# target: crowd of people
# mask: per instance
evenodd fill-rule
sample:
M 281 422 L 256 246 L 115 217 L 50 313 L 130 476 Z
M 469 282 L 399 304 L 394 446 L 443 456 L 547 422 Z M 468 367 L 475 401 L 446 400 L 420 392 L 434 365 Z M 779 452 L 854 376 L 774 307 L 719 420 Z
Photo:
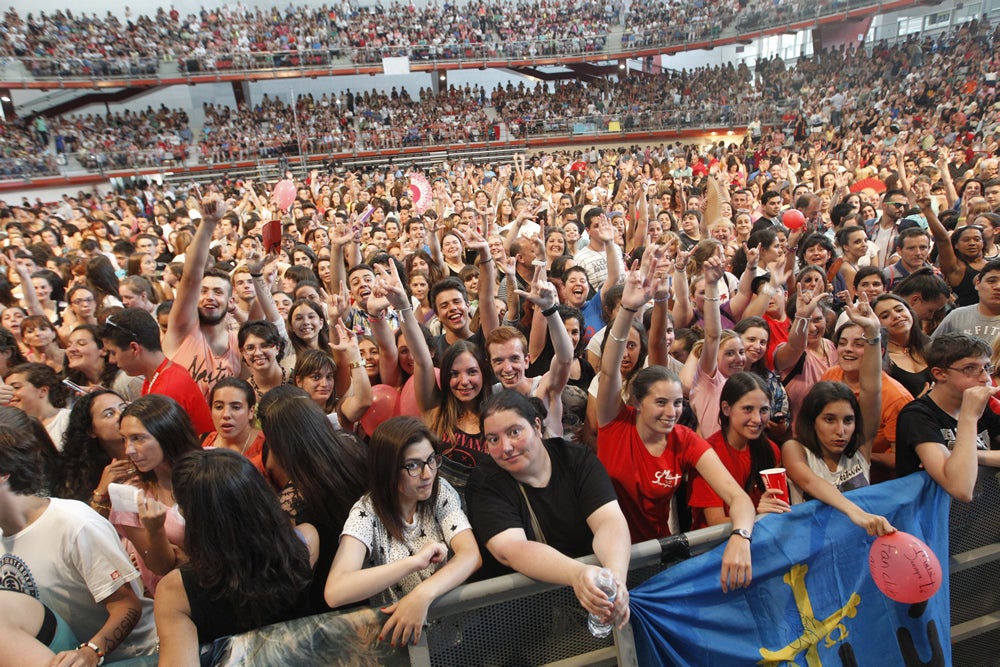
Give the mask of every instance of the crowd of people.
M 895 530 L 884 517 L 853 504 L 849 491 L 923 470 L 959 501 L 970 501 L 980 464 L 1000 467 L 1000 415 L 988 407 L 1000 376 L 1000 123 L 990 27 L 976 22 L 936 41 L 823 53 L 790 70 L 777 60 L 664 77 L 678 107 L 707 104 L 720 86 L 733 109 L 762 100 L 802 99 L 775 127 L 751 122 L 742 141 L 576 148 L 515 155 L 510 162 L 447 160 L 423 172 L 395 167 L 285 174 L 286 184 L 220 180 L 179 187 L 149 183 L 106 194 L 69 192 L 59 201 L 0 204 L 0 550 L 6 570 L 0 589 L 0 664 L 59 659 L 83 664 L 159 654 L 161 664 L 196 664 L 200 644 L 264 625 L 359 604 L 378 604 L 386 617 L 380 637 L 396 646 L 419 641 L 432 601 L 465 581 L 514 571 L 572 589 L 584 610 L 622 626 L 629 621 L 627 579 L 631 544 L 730 522 L 719 578 L 723 591 L 751 586 L 753 523 L 812 499 L 832 505 L 870 536 Z M 206 105 L 208 141 L 239 143 L 290 139 L 290 125 L 321 119 L 332 138 L 347 108 L 360 122 L 396 127 L 433 97 L 401 91 L 259 104 L 251 111 Z M 508 120 L 629 104 L 641 111 L 655 97 L 630 80 L 604 86 L 561 85 L 553 97 L 529 88 L 455 91 L 454 109 L 466 111 L 488 101 Z M 76 120 L 137 139 L 181 130 L 177 112 L 151 110 L 134 118 Z M 613 601 L 597 584 L 599 568 L 574 559 L 592 553 L 617 582 Z M 785 468 L 790 495 L 767 486 L 762 471 Z M 41 124 L 34 135 L 63 130 Z
M 4 205 L 0 329 L 0 546 L 20 564 L 0 595 L 4 648 L 43 656 L 67 651 L 86 662 L 158 653 L 163 665 L 192 661 L 200 643 L 274 622 L 366 602 L 380 604 L 387 618 L 381 636 L 397 645 L 418 641 L 432 601 L 466 580 L 512 571 L 573 588 L 583 609 L 621 625 L 628 621 L 626 578 L 631 544 L 731 521 L 719 582 L 725 591 L 750 585 L 753 573 L 750 545 L 755 518 L 813 499 L 833 505 L 871 536 L 895 530 L 885 519 L 850 502 L 850 490 L 924 470 L 958 500 L 970 500 L 979 464 L 1000 466 L 1000 417 L 986 407 L 1000 371 L 1000 148 L 972 130 L 996 121 L 991 99 L 969 110 L 980 92 L 956 90 L 940 102 L 955 136 L 923 135 L 935 120 L 926 108 L 900 108 L 892 122 L 915 133 L 859 123 L 850 108 L 804 139 L 751 128 L 742 143 L 683 144 L 516 155 L 510 164 L 450 162 L 426 173 L 431 195 L 413 200 L 416 175 L 395 168 L 286 175 L 295 194 L 253 182 L 206 182 L 183 191 L 151 184 L 103 196 L 82 192 L 54 204 Z M 618 582 L 614 602 L 597 585 L 598 568 L 573 559 L 593 552 Z M 762 470 L 786 468 L 790 496 L 765 486 Z M 780 91 L 785 77 L 773 62 L 763 76 Z M 83 558 L 87 564 L 72 575 L 54 564 Z M 214 511 L 251 504 L 250 513 Z
M 596 53 L 605 50 L 609 33 L 623 25 L 622 44 L 626 49 L 687 43 L 717 37 L 730 26 L 743 31 L 819 16 L 843 8 L 843 2 L 804 3 L 736 2 L 729 1 L 632 3 L 567 0 L 560 2 L 519 2 L 514 7 L 481 1 L 418 7 L 394 2 L 387 6 L 367 7 L 348 2 L 314 8 L 299 6 L 260 8 L 226 5 L 182 16 L 175 8 L 158 8 L 153 15 L 134 15 L 127 7 L 124 17 L 81 13 L 70 9 L 21 15 L 12 7 L 5 14 L 5 27 L 0 32 L 0 55 L 19 58 L 34 76 L 97 77 L 157 74 L 161 62 L 175 61 L 185 73 L 334 64 L 346 57 L 353 63 L 378 63 L 385 57 L 404 56 L 417 60 L 489 59 Z
M 995 124 L 996 110 L 992 108 L 999 67 L 993 54 L 998 37 L 988 24 L 976 21 L 932 39 L 915 37 L 898 44 L 824 50 L 789 67 L 779 58 L 759 59 L 751 70 L 746 64 L 702 67 L 688 71 L 642 72 L 590 82 L 570 81 L 547 85 L 452 86 L 436 94 L 423 87 L 416 95 L 404 89 L 300 96 L 294 102 L 265 96 L 262 100 L 235 108 L 218 104 L 205 105 L 203 128 L 192 128 L 184 110 L 150 109 L 132 114 L 72 116 L 47 121 L 36 116 L 3 126 L 1 172 L 13 176 L 54 171 L 70 154 L 89 169 L 155 166 L 192 160 L 219 165 L 232 161 L 294 155 L 338 154 L 358 150 L 458 144 L 495 138 L 494 128 L 501 123 L 514 141 L 546 134 L 571 134 L 577 124 L 604 129 L 614 120 L 623 131 L 751 124 L 755 132 L 763 126 L 782 130 L 790 146 L 823 135 L 827 140 L 838 127 L 845 127 L 844 141 L 856 141 L 860 133 L 920 133 L 921 141 L 957 136 L 956 122 L 975 114 L 982 121 L 975 129 L 988 136 Z

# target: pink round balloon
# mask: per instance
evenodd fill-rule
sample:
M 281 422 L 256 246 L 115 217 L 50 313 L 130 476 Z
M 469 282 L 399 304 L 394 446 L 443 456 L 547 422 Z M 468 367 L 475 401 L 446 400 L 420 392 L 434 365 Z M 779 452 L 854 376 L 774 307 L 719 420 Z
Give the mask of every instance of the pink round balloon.
M 297 192 L 294 183 L 290 180 L 285 179 L 277 183 L 274 189 L 273 194 L 274 200 L 282 210 L 287 211 L 295 201 Z
M 897 531 L 891 534 L 877 538 L 870 549 L 869 558 L 870 571 L 876 585 L 887 597 L 898 602 L 910 604 L 926 601 L 937 592 L 940 587 L 944 576 L 939 560 L 930 548 L 917 537 L 901 531 Z
M 781 223 L 791 231 L 796 231 L 802 228 L 805 224 L 805 219 L 803 214 L 797 209 L 789 209 L 783 213 Z
M 420 417 L 421 413 L 415 395 L 415 377 L 410 377 L 404 384 L 403 388 L 399 393 L 399 401 L 396 407 L 395 414 L 409 416 Z M 434 370 L 437 386 L 440 387 L 440 370 L 436 367 Z
M 371 435 L 379 424 L 394 416 L 395 407 L 399 398 L 399 392 L 391 386 L 380 384 L 372 387 L 373 399 L 372 404 L 361 417 L 361 423 L 367 434 Z

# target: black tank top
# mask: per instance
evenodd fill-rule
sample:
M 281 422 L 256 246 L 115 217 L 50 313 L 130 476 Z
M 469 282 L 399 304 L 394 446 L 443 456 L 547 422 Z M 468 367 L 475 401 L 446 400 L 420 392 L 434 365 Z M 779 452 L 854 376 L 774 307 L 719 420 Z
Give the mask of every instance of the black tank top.
M 957 297 L 957 305 L 961 307 L 979 303 L 979 296 L 974 284 L 974 280 L 980 271 L 966 264 L 966 269 L 961 282 L 956 286 L 952 286 L 952 291 Z
M 208 643 L 220 637 L 242 633 L 260 627 L 301 617 L 308 615 L 307 600 L 307 589 L 300 592 L 298 596 L 290 596 L 285 607 L 281 609 L 274 609 L 267 619 L 260 626 L 239 620 L 236 609 L 230 601 L 225 599 L 213 599 L 211 594 L 199 584 L 197 576 L 190 567 L 182 566 L 180 570 L 183 584 L 187 595 L 191 612 L 190 616 L 197 628 L 199 644 Z

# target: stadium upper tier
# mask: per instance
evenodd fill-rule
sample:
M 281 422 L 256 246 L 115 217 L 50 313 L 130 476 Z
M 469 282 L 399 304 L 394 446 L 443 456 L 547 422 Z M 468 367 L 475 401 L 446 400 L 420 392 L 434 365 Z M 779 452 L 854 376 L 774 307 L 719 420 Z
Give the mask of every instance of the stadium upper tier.
M 448 146 L 486 140 L 498 125 L 517 143 L 572 134 L 580 126 L 604 130 L 617 121 L 622 132 L 680 130 L 702 127 L 740 129 L 755 121 L 784 134 L 800 146 L 808 140 L 863 142 L 876 126 L 902 125 L 908 117 L 922 144 L 951 143 L 960 130 L 991 134 L 1000 124 L 1000 111 L 995 86 L 1000 65 L 995 55 L 1000 30 L 976 21 L 934 38 L 912 39 L 899 44 L 823 51 L 788 68 L 780 58 L 757 61 L 753 70 L 742 64 L 699 68 L 685 72 L 639 73 L 588 82 L 498 86 L 492 90 L 479 86 L 452 87 L 436 95 L 428 88 L 299 96 L 294 102 L 266 97 L 236 108 L 217 103 L 203 106 L 204 126 L 191 128 L 186 110 L 161 108 L 136 113 L 72 115 L 47 120 L 41 133 L 35 118 L 5 125 L 0 136 L 0 177 L 14 178 L 58 173 L 57 158 L 73 159 L 88 170 L 109 170 L 189 164 L 216 165 L 289 156 L 348 155 L 356 151 Z
M 627 12 L 619 2 L 602 3 L 579 0 L 543 0 L 538 2 L 442 4 L 419 8 L 395 2 L 385 8 L 357 7 L 347 2 L 329 7 L 215 8 L 183 16 L 173 9 L 157 9 L 153 15 L 91 17 L 68 10 L 22 16 L 10 8 L 0 29 L 0 55 L 20 60 L 27 75 L 3 70 L 0 79 L 17 86 L 34 81 L 195 77 L 228 72 L 256 72 L 285 69 L 352 72 L 380 64 L 385 57 L 409 57 L 413 67 L 475 63 L 539 62 L 554 59 L 594 60 L 682 50 L 730 41 L 803 22 L 869 14 L 914 4 L 917 0 L 823 0 L 819 2 L 751 0 L 743 5 L 735 0 L 657 0 L 633 4 Z

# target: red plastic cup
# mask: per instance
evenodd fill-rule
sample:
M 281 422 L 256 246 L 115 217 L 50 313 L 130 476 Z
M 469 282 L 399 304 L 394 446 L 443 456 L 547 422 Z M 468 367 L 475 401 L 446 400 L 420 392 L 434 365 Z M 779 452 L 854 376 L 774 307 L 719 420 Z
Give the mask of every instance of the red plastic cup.
M 766 489 L 777 489 L 780 493 L 775 497 L 789 504 L 789 497 L 786 470 L 785 468 L 773 468 L 760 471 L 760 474 Z

